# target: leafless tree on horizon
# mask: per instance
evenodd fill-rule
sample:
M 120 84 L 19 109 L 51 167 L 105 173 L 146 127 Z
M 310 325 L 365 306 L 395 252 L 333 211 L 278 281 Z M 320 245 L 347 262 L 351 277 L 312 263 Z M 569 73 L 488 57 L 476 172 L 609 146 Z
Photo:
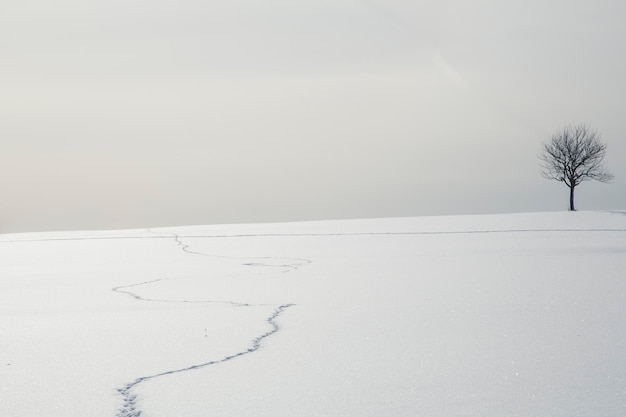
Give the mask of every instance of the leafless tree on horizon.
M 603 166 L 603 161 L 606 154 L 607 145 L 601 142 L 599 133 L 583 124 L 567 126 L 553 134 L 550 140 L 544 143 L 541 151 L 538 156 L 541 162 L 541 175 L 545 178 L 559 181 L 565 183 L 570 190 L 570 201 L 569 209 L 574 212 L 574 193 L 575 187 L 584 181 L 594 180 L 609 184 L 614 176 Z

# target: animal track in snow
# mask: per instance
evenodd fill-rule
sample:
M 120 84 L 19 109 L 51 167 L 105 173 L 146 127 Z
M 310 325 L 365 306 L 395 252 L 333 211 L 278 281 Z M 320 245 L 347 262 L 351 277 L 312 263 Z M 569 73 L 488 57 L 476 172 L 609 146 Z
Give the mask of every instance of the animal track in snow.
M 151 375 L 139 377 L 116 390 L 122 398 L 122 405 L 118 412 L 116 417 L 140 417 L 142 413 L 137 404 L 137 395 L 133 391 L 138 385 L 146 381 L 165 376 L 204 368 L 229 361 L 254 352 L 260 348 L 263 340 L 280 330 L 276 320 L 283 311 L 295 304 L 281 304 L 276 307 L 270 316 L 264 320 L 270 325 L 270 329 L 264 333 L 252 339 L 248 347 L 221 358 L 177 369 L 170 370 Z M 251 267 L 276 267 L 283 268 L 282 273 L 290 272 L 305 264 L 310 264 L 310 260 L 298 258 L 246 257 L 235 257 L 209 254 L 191 250 L 189 245 L 182 242 L 180 236 L 172 233 L 172 238 L 184 253 L 195 255 L 226 259 L 239 259 L 254 260 L 254 262 L 245 262 L 240 265 Z M 240 307 L 260 306 L 263 304 L 250 304 L 233 301 L 219 301 L 209 300 L 205 301 L 185 300 L 177 300 L 146 298 L 128 290 L 130 288 L 143 286 L 164 280 L 162 278 L 128 285 L 115 287 L 112 291 L 129 296 L 139 301 L 152 302 L 179 303 L 220 303 Z M 281 264 L 263 263 L 280 258 Z M 289 263 L 281 262 L 287 260 L 295 262 Z

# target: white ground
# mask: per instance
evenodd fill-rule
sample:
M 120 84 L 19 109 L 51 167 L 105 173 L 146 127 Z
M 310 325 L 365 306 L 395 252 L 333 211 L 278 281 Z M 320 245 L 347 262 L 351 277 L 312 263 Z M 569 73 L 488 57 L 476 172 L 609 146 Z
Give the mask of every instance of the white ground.
M 197 417 L 262 416 L 334 417 L 573 416 L 614 417 L 626 415 L 626 215 L 617 211 L 366 220 L 260 225 L 186 227 L 148 230 L 0 235 L 0 417 Z

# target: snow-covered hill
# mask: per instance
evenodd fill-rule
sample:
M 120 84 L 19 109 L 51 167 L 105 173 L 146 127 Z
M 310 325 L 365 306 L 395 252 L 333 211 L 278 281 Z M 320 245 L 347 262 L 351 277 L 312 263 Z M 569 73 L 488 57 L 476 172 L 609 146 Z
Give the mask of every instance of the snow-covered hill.
M 323 222 L 167 228 L 160 229 L 0 235 L 0 417 L 147 417 L 268 416 L 328 417 L 573 416 L 616 417 L 626 413 L 626 212 L 565 212 L 551 213 L 333 221 Z

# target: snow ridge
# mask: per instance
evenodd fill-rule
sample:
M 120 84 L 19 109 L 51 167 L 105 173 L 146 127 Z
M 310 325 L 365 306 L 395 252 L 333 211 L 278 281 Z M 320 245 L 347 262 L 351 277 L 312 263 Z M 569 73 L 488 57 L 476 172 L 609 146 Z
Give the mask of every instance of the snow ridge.
M 279 331 L 279 327 L 276 320 L 283 311 L 295 305 L 293 304 L 283 304 L 276 307 L 270 316 L 264 320 L 271 326 L 269 330 L 253 339 L 247 348 L 219 359 L 189 366 L 184 368 L 166 371 L 152 375 L 140 377 L 118 389 L 118 393 L 122 398 L 123 404 L 115 417 L 140 417 L 142 413 L 137 404 L 137 395 L 133 393 L 133 389 L 143 382 L 160 377 L 204 368 L 213 365 L 220 364 L 257 351 L 261 346 L 264 339 Z M 148 281 L 113 288 L 112 291 L 127 295 L 139 301 L 154 302 L 165 302 L 170 303 L 174 302 L 187 303 L 219 303 L 228 304 L 239 307 L 260 306 L 264 304 L 249 304 L 232 301 L 208 301 L 174 300 L 144 298 L 126 289 L 151 284 L 163 280 L 162 278 Z M 261 262 L 247 263 L 241 264 L 247 266 L 267 266 L 284 268 L 282 273 L 290 272 L 305 264 L 312 263 L 309 259 L 293 258 L 287 258 L 293 263 L 273 264 L 265 264 Z M 183 243 L 179 235 L 172 233 L 172 238 L 184 252 L 194 255 L 223 258 L 238 259 L 244 258 L 207 254 L 191 250 L 189 245 Z M 253 259 L 268 261 L 275 259 L 288 260 L 286 258 L 257 257 Z

